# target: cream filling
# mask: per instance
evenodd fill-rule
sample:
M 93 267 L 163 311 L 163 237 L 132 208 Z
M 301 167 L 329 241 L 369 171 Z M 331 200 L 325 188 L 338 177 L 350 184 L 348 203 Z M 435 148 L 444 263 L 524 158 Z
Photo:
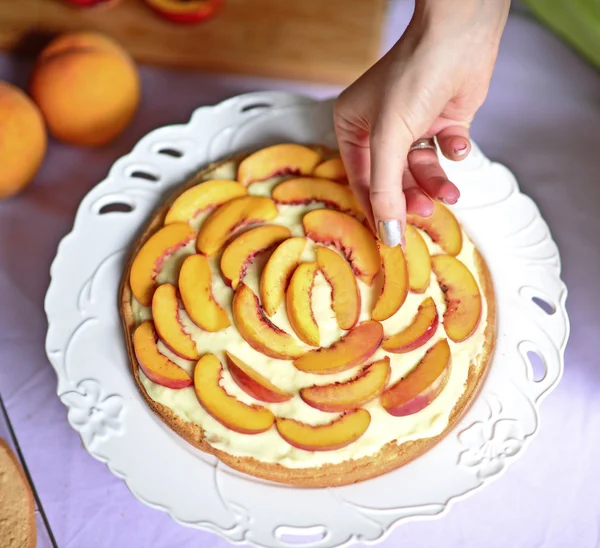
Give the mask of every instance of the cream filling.
M 370 427 L 358 440 L 343 448 L 331 451 L 311 452 L 293 447 L 280 437 L 275 427 L 261 434 L 250 435 L 233 432 L 210 416 L 199 403 L 193 387 L 176 390 L 164 387 L 149 380 L 140 369 L 139 376 L 149 396 L 154 400 L 168 407 L 182 419 L 199 425 L 204 431 L 208 442 L 214 447 L 235 456 L 250 457 L 292 468 L 311 467 L 374 455 L 390 441 L 400 443 L 439 435 L 448 424 L 450 412 L 465 390 L 470 362 L 481 360 L 488 305 L 483 298 L 482 319 L 473 335 L 461 343 L 449 342 L 452 355 L 452 366 L 448 382 L 438 397 L 422 410 L 407 417 L 395 417 L 387 413 L 376 399 L 365 406 L 371 415 Z M 204 332 L 192 323 L 185 311 L 181 309 L 180 318 L 184 329 L 195 341 L 200 353 L 215 353 L 224 365 L 221 385 L 228 393 L 249 404 L 259 404 L 270 409 L 276 416 L 292 418 L 313 425 L 328 423 L 338 417 L 339 413 L 325 413 L 310 407 L 297 396 L 299 389 L 309 386 L 345 381 L 356 375 L 360 367 L 334 375 L 314 375 L 298 371 L 291 361 L 272 359 L 256 351 L 245 342 L 234 325 L 217 333 Z M 226 368 L 224 357 L 225 349 L 257 370 L 279 388 L 297 394 L 292 400 L 282 403 L 258 402 L 248 395 L 234 382 Z M 339 339 L 345 332 L 339 328 L 331 306 L 331 288 L 320 272 L 316 277 L 312 295 L 312 306 L 319 328 L 322 346 L 328 346 Z M 409 293 L 403 306 L 394 316 L 383 322 L 385 336 L 394 334 L 411 323 L 421 302 L 427 297 L 433 297 L 441 319 L 445 309 L 444 297 L 432 272 L 429 286 L 423 294 Z M 420 348 L 404 354 L 387 353 L 380 348 L 369 362 L 389 355 L 392 371 L 390 383 L 395 382 L 413 369 L 427 349 L 446 336 L 441 322 L 433 338 Z M 271 223 L 288 226 L 295 236 L 303 236 L 301 220 L 306 211 L 320 207 L 318 203 L 307 206 L 279 206 L 279 216 Z M 166 259 L 158 278 L 159 283 L 177 283 L 178 270 L 184 257 L 195 251 L 192 243 Z M 222 280 L 217 259 L 211 259 L 214 296 L 232 318 L 232 291 Z M 359 281 L 362 304 L 360 320 L 368 320 L 379 291 L 377 282 L 370 287 Z M 475 247 L 463 231 L 463 248 L 458 257 L 474 275 L 481 290 L 482 285 L 475 262 Z M 258 295 L 259 279 L 266 257 L 260 255 L 247 271 L 243 281 Z M 159 351 L 192 375 L 194 363 L 177 357 L 159 341 Z M 272 319 L 277 326 L 292 334 L 284 302 Z M 267 195 L 280 178 L 253 185 L 249 189 L 251 194 Z M 137 322 L 151 318 L 151 310 L 141 306 L 134 298 L 133 311 Z M 233 168 L 227 166 L 211 174 L 211 178 L 233 178 Z M 310 240 L 301 260 L 308 261 L 315 260 L 315 244 Z M 422 231 L 431 254 L 440 253 L 441 249 Z M 197 229 L 207 214 L 202 214 L 189 223 Z

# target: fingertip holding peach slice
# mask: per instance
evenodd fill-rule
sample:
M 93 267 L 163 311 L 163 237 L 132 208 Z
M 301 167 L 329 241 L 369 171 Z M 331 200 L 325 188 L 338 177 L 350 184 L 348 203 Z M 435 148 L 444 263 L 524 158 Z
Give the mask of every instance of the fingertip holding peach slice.
M 379 248 L 381 256 L 384 279 L 382 288 L 372 313 L 372 319 L 379 321 L 386 320 L 395 314 L 405 302 L 408 291 L 409 284 L 408 279 L 408 272 L 403 250 L 400 246 L 390 247 L 380 244 Z
M 262 272 L 260 282 L 260 293 L 262 305 L 265 313 L 270 317 L 275 313 L 283 301 L 288 284 L 291 277 L 299 262 L 301 256 L 306 246 L 306 239 L 302 237 L 288 238 L 278 246 L 272 254 L 266 264 Z
M 258 400 L 270 403 L 279 403 L 287 401 L 293 398 L 291 394 L 280 389 L 250 366 L 238 358 L 226 351 L 228 369 L 233 379 L 239 387 L 252 397 Z
M 181 389 L 192 385 L 192 380 L 190 376 L 186 371 L 159 352 L 157 345 L 157 335 L 152 321 L 145 321 L 136 328 L 133 338 L 133 343 L 136 356 L 140 367 L 146 376 L 153 382 L 166 387 L 174 389 Z
M 150 237 L 144 244 L 134 259 L 130 271 L 130 287 L 137 301 L 144 306 L 151 306 L 152 298 L 157 284 L 155 279 L 164 260 L 171 254 L 191 241 L 195 235 L 194 230 L 185 223 L 174 223 L 162 228 Z
M 325 247 L 319 246 L 316 252 L 317 262 L 321 271 L 332 289 L 332 307 L 335 314 L 339 327 L 345 330 L 349 330 L 355 326 L 359 319 L 361 299 L 355 276 L 350 265 L 344 258 L 334 251 Z
M 383 340 L 382 348 L 388 352 L 395 353 L 405 353 L 416 349 L 425 344 L 435 334 L 439 322 L 437 310 L 434 300 L 429 296 L 420 305 L 416 315 L 410 325 L 403 330 Z
M 239 165 L 237 178 L 239 182 L 246 186 L 254 182 L 262 181 L 276 176 L 291 175 L 310 175 L 321 159 L 320 154 L 310 148 L 297 144 L 288 143 L 275 145 L 259 150 L 245 158 Z
M 225 249 L 222 255 L 220 263 L 221 272 L 226 283 L 235 289 L 244 275 L 249 264 L 257 254 L 270 248 L 282 242 L 291 236 L 290 230 L 286 227 L 278 225 L 268 225 L 255 228 L 243 233 L 232 241 Z
M 453 341 L 460 342 L 471 336 L 479 324 L 482 308 L 481 297 L 478 285 L 472 273 L 464 264 L 454 257 L 447 255 L 432 256 L 432 267 L 441 288 L 445 295 L 446 305 L 443 322 L 444 328 L 447 334 Z
M 249 287 L 241 283 L 235 293 L 233 300 L 233 315 L 236 326 L 240 334 L 249 345 L 256 350 L 272 358 L 287 360 L 295 359 L 304 354 L 304 351 L 292 336 L 274 325 L 266 316 L 261 308 L 257 297 Z
M 155 327 L 159 337 L 163 342 L 172 352 L 185 359 L 190 360 L 198 360 L 199 354 L 196 345 L 192 338 L 183 330 L 183 327 L 179 320 L 179 303 L 178 292 L 175 286 L 171 284 L 163 284 L 156 289 L 152 301 L 152 316 L 155 323 Z
M 212 354 L 206 354 L 200 358 L 195 367 L 194 374 L 194 385 L 197 398 L 204 409 L 215 419 L 229 429 L 244 434 L 258 434 L 271 428 L 275 420 L 273 413 L 266 408 L 255 405 L 248 405 L 227 393 L 220 383 L 222 372 L 222 366 L 218 358 Z
M 434 200 L 434 211 L 431 217 L 425 218 L 410 213 L 407 217 L 407 222 L 425 231 L 431 238 L 436 243 L 448 254 L 454 256 L 458 255 L 462 248 L 462 234 L 460 225 L 455 217 L 448 208 Z
M 310 177 L 303 177 L 286 180 L 278 185 L 273 189 L 272 196 L 277 203 L 291 205 L 304 204 L 314 202 L 322 202 L 328 207 L 354 215 L 352 216 L 363 218 L 364 216 L 350 188 L 326 179 Z
M 383 326 L 378 322 L 371 320 L 358 325 L 351 330 L 339 341 L 327 348 L 322 348 L 308 352 L 294 361 L 294 366 L 301 371 L 316 374 L 329 374 L 344 371 L 352 367 L 363 363 L 373 355 L 378 348 L 383 338 Z
M 226 311 L 217 303 L 213 296 L 212 289 L 212 275 L 208 261 L 203 255 L 195 254 L 186 258 L 181 268 L 179 276 L 179 289 L 185 310 L 195 324 L 206 331 L 216 332 L 229 327 L 231 323 Z
M 447 339 L 442 339 L 429 349 L 413 370 L 381 394 L 381 404 L 387 412 L 394 416 L 407 416 L 422 410 L 438 396 L 446 385 L 449 377 L 451 356 Z
M 249 224 L 273 220 L 277 215 L 277 207 L 271 198 L 256 196 L 243 196 L 231 200 L 221 205 L 205 220 L 198 234 L 196 245 L 198 252 L 208 256 L 216 254 L 223 246 L 234 232 L 240 228 Z
M 343 383 L 335 383 L 327 385 L 319 385 L 305 388 L 300 391 L 301 399 L 310 406 L 325 412 L 340 412 L 359 408 L 379 396 L 384 389 L 390 377 L 390 360 L 388 356 L 367 366 L 354 378 Z
M 290 282 L 286 295 L 286 305 L 288 317 L 291 326 L 298 337 L 306 343 L 312 346 L 320 346 L 320 338 L 319 329 L 313 314 L 311 301 L 312 291 L 315 276 L 318 271 L 318 265 L 315 263 L 302 263 L 297 267 L 292 276 Z
M 291 445 L 297 448 L 308 451 L 324 451 L 340 449 L 359 439 L 369 427 L 371 420 L 369 412 L 364 409 L 359 409 L 345 414 L 339 418 L 327 424 L 314 426 L 291 419 L 281 418 L 276 418 L 276 428 L 283 439 Z
M 381 264 L 380 254 L 373 234 L 355 218 L 345 213 L 324 209 L 308 212 L 303 219 L 303 225 L 306 235 L 314 241 L 327 245 L 332 244 L 341 249 L 352 266 L 354 272 L 366 285 L 371 285 L 375 276 L 379 272 Z
M 347 184 L 347 175 L 342 161 L 340 157 L 335 157 L 324 161 L 317 165 L 312 175 L 316 177 L 332 180 L 341 183 Z
M 188 222 L 201 212 L 221 205 L 235 198 L 247 195 L 247 189 L 242 185 L 236 181 L 228 180 L 209 180 L 194 186 L 185 191 L 174 201 L 166 215 L 164 223 L 166 225 L 176 222 Z
M 429 284 L 431 272 L 431 259 L 427 244 L 416 228 L 407 224 L 405 234 L 406 241 L 405 254 L 407 264 L 410 290 L 421 294 L 426 289 Z

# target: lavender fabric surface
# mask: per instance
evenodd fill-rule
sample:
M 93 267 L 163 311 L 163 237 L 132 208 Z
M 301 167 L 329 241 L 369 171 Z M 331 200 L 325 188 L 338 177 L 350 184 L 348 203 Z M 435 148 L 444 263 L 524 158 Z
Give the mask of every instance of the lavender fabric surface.
M 536 547 L 592 548 L 600 545 L 600 363 L 597 357 L 600 334 L 598 276 L 600 269 L 600 149 L 597 138 L 600 127 L 600 75 L 536 22 L 521 13 L 512 13 L 506 30 L 489 95 L 474 124 L 472 134 L 488 157 L 506 164 L 516 175 L 524 192 L 536 200 L 560 248 L 572 327 L 563 381 L 542 405 L 541 431 L 507 473 L 477 494 L 455 504 L 441 519 L 407 523 L 396 529 L 381 545 L 386 548 L 417 547 L 531 548 Z M 166 124 L 185 122 L 197 106 L 214 103 L 239 93 L 264 89 L 284 89 L 326 98 L 340 90 L 333 87 L 142 68 L 144 99 L 134 123 L 113 145 L 101 150 L 78 149 L 51 142 L 45 163 L 32 187 L 15 199 L 0 203 L 0 389 L 54 535 L 60 548 L 129 547 L 225 548 L 231 545 L 215 535 L 179 526 L 166 515 L 137 501 L 122 482 L 83 449 L 77 433 L 67 424 L 66 409 L 56 396 L 56 377 L 43 351 L 46 325 L 42 302 L 49 282 L 49 267 L 60 239 L 70 230 L 77 207 L 83 195 L 106 175 L 112 163 L 150 130 Z M 0 55 L 0 78 L 24 85 L 31 64 Z M 386 41 L 390 45 L 407 23 L 411 3 L 395 4 L 389 21 Z

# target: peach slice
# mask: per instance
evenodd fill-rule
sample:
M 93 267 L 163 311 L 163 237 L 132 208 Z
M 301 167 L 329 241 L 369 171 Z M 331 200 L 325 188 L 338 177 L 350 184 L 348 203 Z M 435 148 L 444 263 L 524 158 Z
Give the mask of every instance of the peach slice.
M 340 449 L 355 441 L 362 436 L 370 425 L 371 419 L 369 412 L 363 409 L 356 409 L 327 424 L 314 426 L 291 419 L 281 418 L 276 418 L 276 428 L 283 439 L 294 447 L 308 451 L 323 451 Z
M 130 272 L 130 286 L 134 296 L 143 306 L 150 306 L 152 302 L 152 297 L 157 285 L 155 279 L 165 259 L 171 254 L 188 243 L 195 235 L 195 231 L 186 223 L 174 223 L 162 228 L 150 237 L 144 244 L 133 261 Z
M 277 216 L 277 209 L 274 202 L 270 198 L 257 196 L 243 196 L 226 202 L 213 212 L 204 222 L 199 231 L 196 244 L 197 251 L 207 256 L 211 256 L 217 253 L 236 230 L 249 224 L 272 220 Z
M 304 204 L 312 202 L 323 202 L 327 207 L 348 213 L 356 217 L 364 218 L 360 207 L 349 187 L 343 186 L 330 180 L 319 178 L 306 177 L 290 179 L 277 185 L 272 192 L 272 197 L 277 203 L 293 205 L 298 204 Z
M 181 389 L 192 385 L 192 379 L 185 370 L 160 353 L 157 347 L 157 335 L 152 321 L 145 321 L 136 328 L 133 338 L 133 344 L 137 359 L 140 367 L 147 377 L 154 383 L 173 389 Z
M 442 339 L 429 349 L 413 370 L 385 391 L 381 396 L 381 404 L 387 412 L 394 416 L 406 416 L 416 413 L 426 407 L 441 393 L 449 378 L 451 357 L 450 350 L 447 339 Z
M 195 254 L 186 258 L 180 271 L 179 280 L 179 288 L 184 306 L 187 313 L 195 324 L 206 331 L 216 332 L 229 327 L 231 323 L 226 311 L 217 303 L 212 294 L 212 276 L 208 260 L 203 255 Z
M 301 237 L 294 238 L 290 238 L 279 245 L 272 254 L 265 266 L 262 273 L 260 281 L 260 292 L 262 304 L 265 312 L 268 316 L 273 316 L 283 301 L 286 289 L 290 279 L 299 262 L 301 256 L 306 246 L 306 239 Z
M 362 364 L 376 352 L 383 338 L 383 326 L 378 322 L 371 320 L 358 325 L 350 331 L 339 341 L 327 348 L 322 348 L 308 352 L 294 361 L 295 367 L 301 371 L 316 374 L 329 374 L 344 371 L 356 365 Z
M 194 374 L 194 386 L 198 400 L 204 409 L 215 419 L 229 429 L 244 434 L 257 434 L 270 429 L 275 420 L 273 413 L 266 408 L 256 405 L 248 405 L 228 394 L 220 384 L 220 379 L 222 375 L 222 366 L 218 358 L 212 354 L 206 354 L 200 358 L 195 367 Z
M 312 311 L 311 298 L 315 275 L 319 269 L 317 263 L 302 263 L 295 270 L 286 293 L 286 305 L 288 318 L 293 329 L 299 338 L 306 343 L 312 346 L 320 346 L 320 338 L 319 329 Z
M 407 224 L 405 233 L 406 243 L 405 253 L 408 270 L 409 283 L 411 291 L 421 293 L 426 289 L 430 281 L 431 269 L 431 259 L 429 251 L 424 239 L 413 226 Z
M 192 187 L 185 191 L 175 200 L 167 213 L 164 223 L 166 225 L 176 222 L 187 222 L 199 213 L 227 202 L 235 198 L 247 195 L 247 189 L 242 185 L 236 181 L 228 180 L 208 180 Z
M 316 252 L 317 262 L 321 271 L 332 288 L 332 307 L 337 319 L 338 324 L 343 330 L 348 330 L 354 327 L 358 321 L 360 313 L 360 307 L 361 299 L 355 277 L 349 264 L 344 258 L 334 251 L 328 248 L 319 246 Z
M 449 254 L 455 256 L 459 254 L 462 248 L 462 235 L 460 226 L 457 220 L 448 208 L 436 201 L 434 203 L 434 211 L 431 217 L 425 218 L 413 214 L 407 215 L 407 222 L 425 231 L 431 238 L 436 243 L 441 246 L 444 251 Z
M 372 312 L 372 319 L 380 321 L 386 320 L 395 314 L 404 303 L 407 295 L 409 286 L 407 265 L 402 248 L 398 246 L 392 248 L 380 243 L 379 249 L 381 256 L 384 279 L 382 289 L 374 308 Z
M 176 287 L 171 284 L 163 284 L 157 288 L 154 294 L 152 302 L 152 316 L 155 323 L 155 327 L 159 337 L 170 350 L 182 358 L 189 360 L 198 360 L 199 354 L 195 342 L 188 334 L 184 332 L 183 327 L 179 320 L 179 302 L 178 293 Z
M 439 324 L 437 309 L 435 303 L 431 297 L 427 297 L 420 305 L 416 315 L 410 325 L 398 333 L 384 339 L 382 346 L 384 350 L 394 353 L 405 353 L 416 349 L 425 344 L 435 333 Z
M 278 144 L 259 150 L 245 158 L 239 165 L 237 177 L 238 181 L 246 186 L 254 182 L 262 181 L 276 176 L 291 175 L 310 175 L 321 159 L 320 154 L 307 147 L 297 144 Z
M 264 314 L 257 297 L 249 287 L 242 282 L 238 287 L 233 299 L 233 315 L 235 323 L 241 335 L 252 348 L 268 356 L 278 359 L 289 360 L 297 358 L 303 355 L 304 351 L 291 335 L 275 326 Z
M 336 181 L 337 182 L 347 184 L 347 175 L 342 161 L 340 157 L 335 157 L 324 161 L 316 166 L 312 175 L 315 177 L 323 178 Z
M 334 244 L 337 248 L 341 248 L 352 266 L 354 273 L 366 284 L 371 285 L 375 276 L 379 271 L 381 264 L 380 254 L 375 240 L 371 232 L 362 224 L 350 215 L 341 212 L 324 209 L 308 212 L 303 219 L 303 224 L 306 235 L 313 240 L 325 244 Z
M 361 373 L 353 379 L 343 383 L 335 383 L 327 385 L 315 386 L 305 388 L 300 391 L 301 398 L 310 406 L 325 412 L 340 412 L 359 408 L 380 395 L 389 380 L 391 370 L 388 356 L 365 367 Z
M 453 341 L 458 342 L 465 340 L 474 332 L 480 320 L 482 307 L 480 291 L 474 276 L 466 266 L 457 259 L 448 255 L 439 255 L 432 258 L 432 267 L 441 289 L 444 293 L 447 306 L 444 315 L 443 323 L 445 331 Z
M 277 387 L 251 367 L 241 360 L 228 352 L 226 352 L 228 369 L 233 379 L 239 387 L 252 397 L 258 400 L 271 403 L 278 403 L 287 401 L 292 398 L 292 394 L 285 392 Z
M 257 254 L 270 248 L 282 242 L 291 236 L 290 230 L 286 227 L 278 225 L 267 225 L 258 227 L 245 232 L 233 240 L 225 249 L 222 255 L 220 263 L 221 272 L 226 283 L 235 289 L 243 277 L 248 266 Z

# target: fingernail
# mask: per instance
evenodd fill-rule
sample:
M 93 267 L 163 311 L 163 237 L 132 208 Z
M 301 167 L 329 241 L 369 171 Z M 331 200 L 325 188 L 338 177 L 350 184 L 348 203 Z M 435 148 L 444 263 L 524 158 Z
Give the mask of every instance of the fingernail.
M 379 236 L 384 245 L 391 247 L 395 247 L 402 244 L 403 236 L 400 221 L 396 220 L 391 220 L 389 221 L 379 221 L 378 228 Z
M 467 150 L 468 146 L 466 142 L 461 143 L 463 144 L 457 145 L 455 146 L 454 150 L 454 154 L 457 156 L 461 156 L 465 154 Z

